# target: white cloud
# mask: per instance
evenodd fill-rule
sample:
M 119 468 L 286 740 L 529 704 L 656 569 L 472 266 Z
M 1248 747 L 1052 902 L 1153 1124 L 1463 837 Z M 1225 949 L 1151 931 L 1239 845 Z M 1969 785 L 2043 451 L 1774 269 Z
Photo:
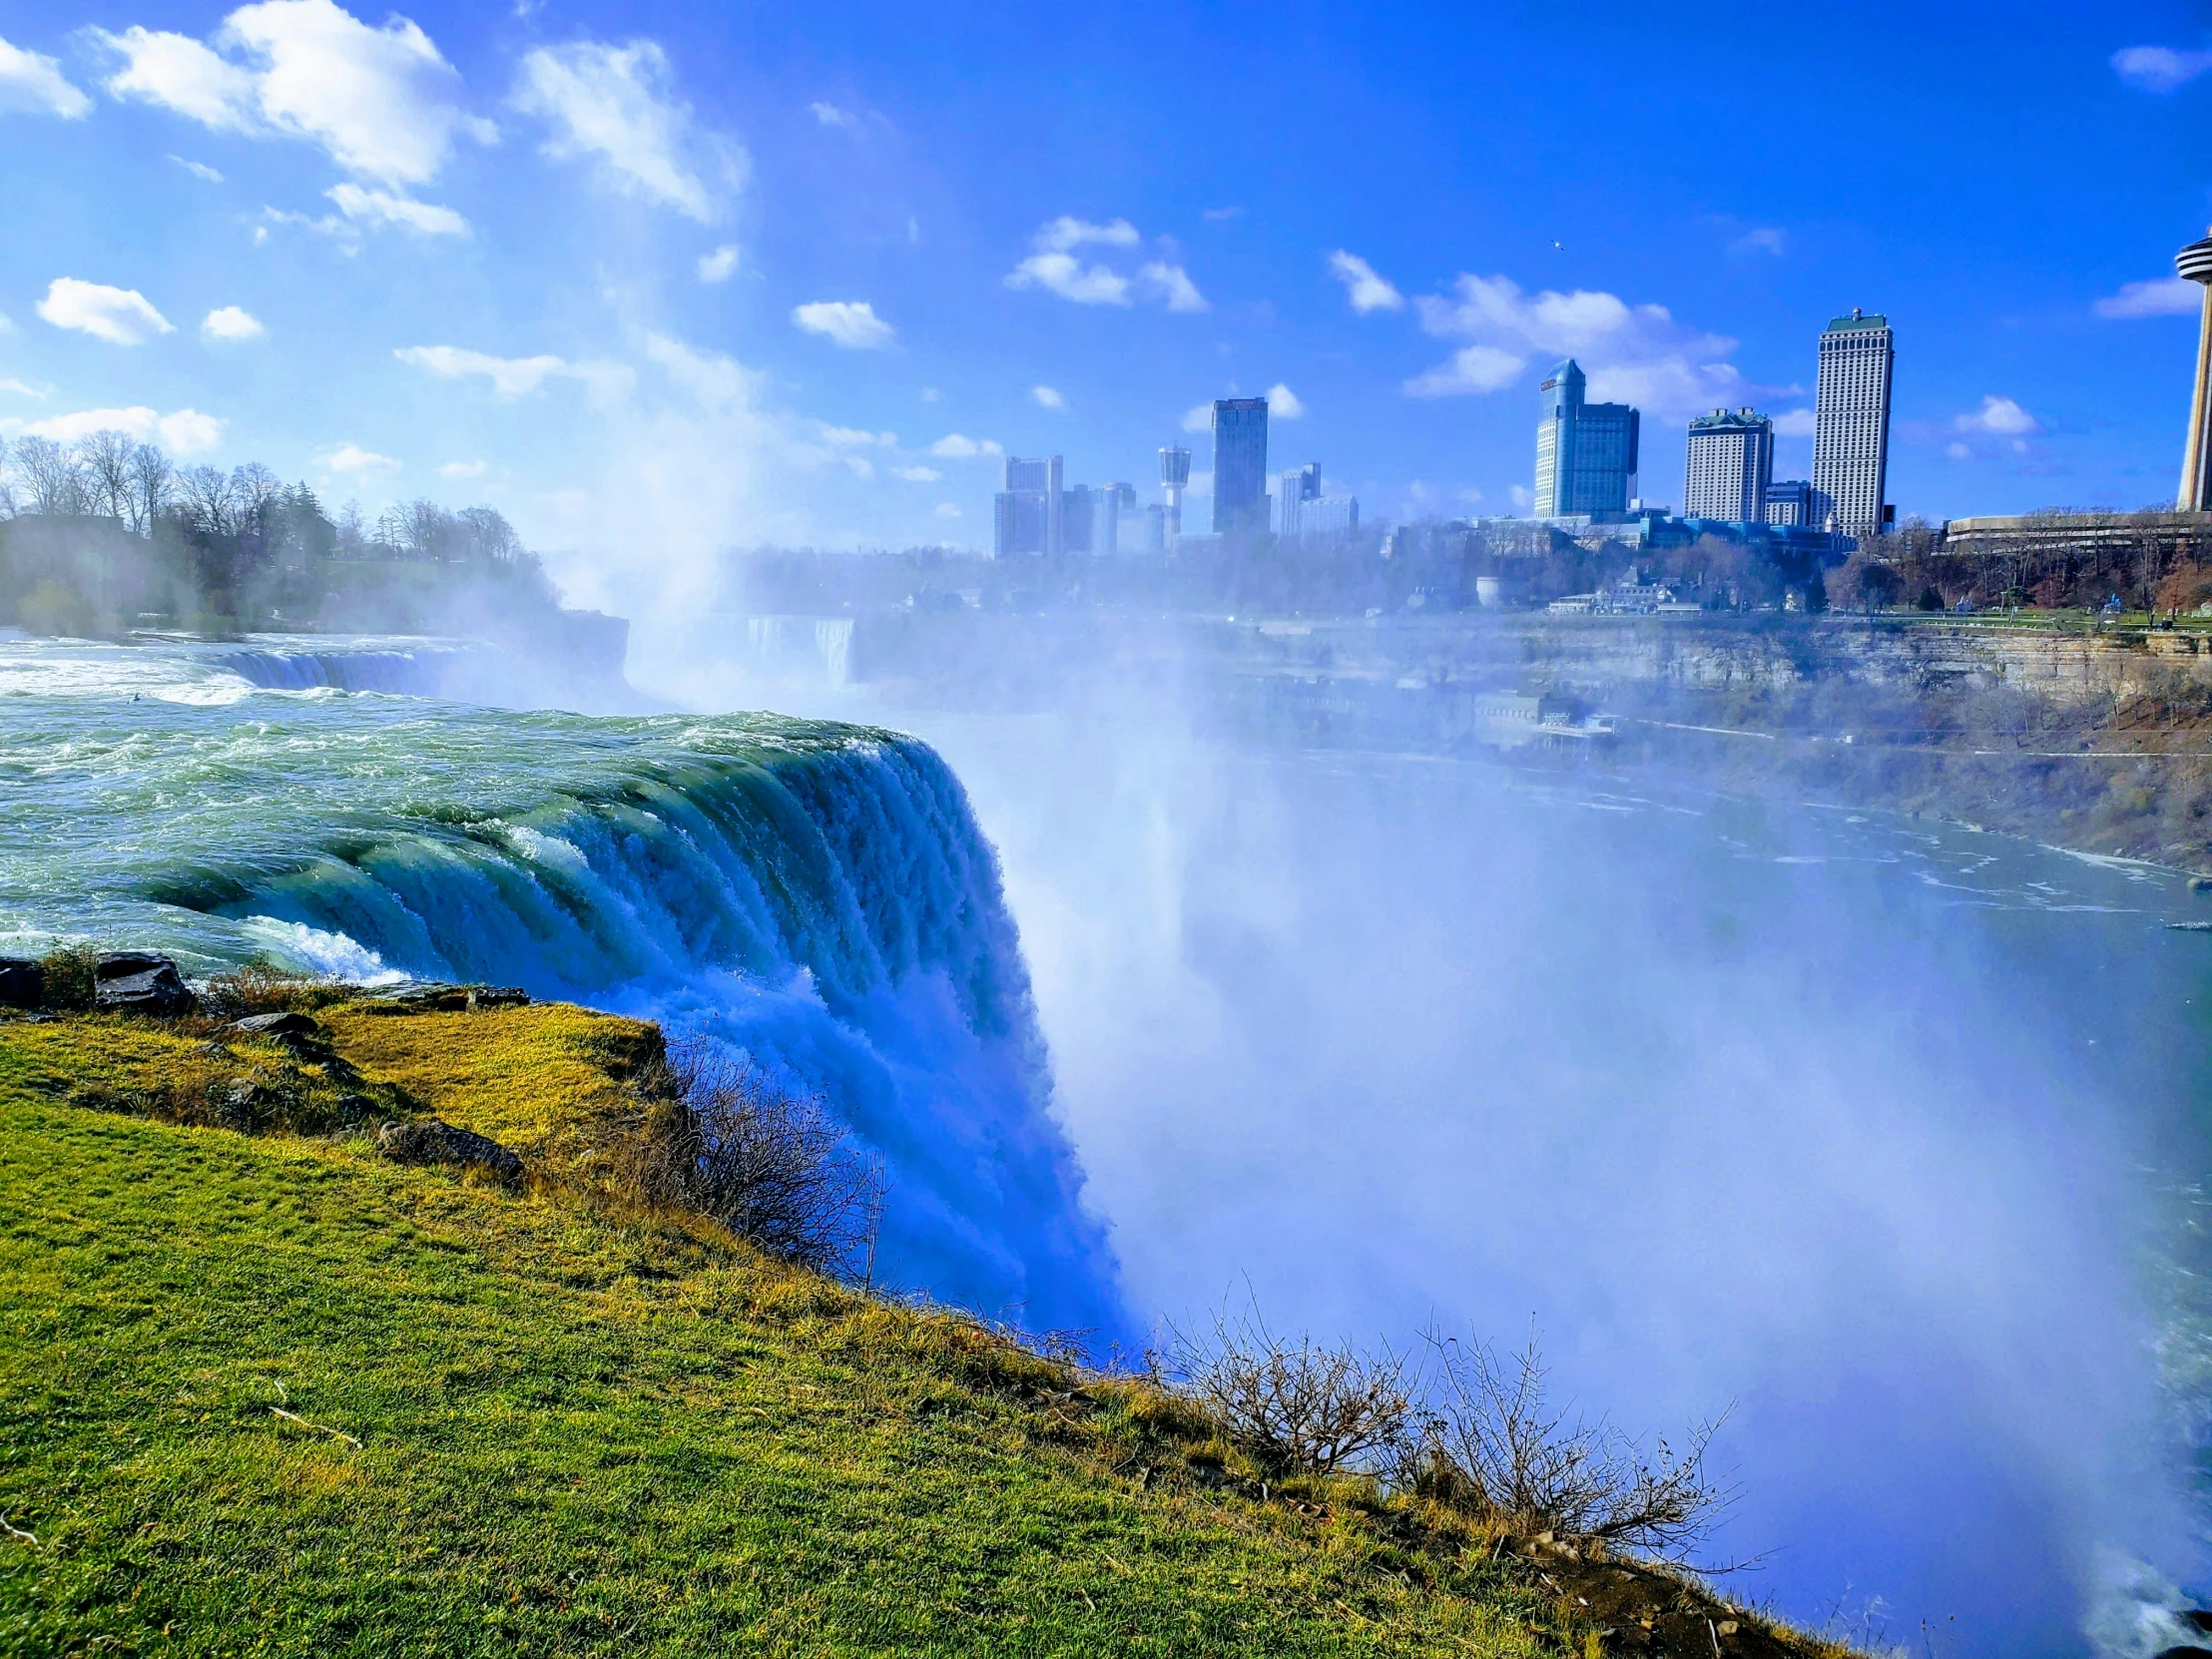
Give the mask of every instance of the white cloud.
M 1428 295 L 1415 300 L 1423 329 L 1432 334 L 1469 340 L 1473 347 L 1406 383 L 1412 395 L 1437 395 L 1459 391 L 1493 391 L 1511 384 L 1527 357 L 1576 358 L 1587 375 L 1592 400 L 1624 400 L 1663 420 L 1742 401 L 1743 376 L 1727 359 L 1737 342 L 1677 323 L 1665 307 L 1649 303 L 1632 305 L 1609 292 L 1588 290 L 1525 292 L 1505 276 L 1460 276 L 1451 297 Z
M 946 502 L 937 504 L 934 511 L 936 517 L 947 520 L 956 520 L 963 516 L 961 509 L 953 503 Z
M 1516 484 L 1509 487 L 1508 496 L 1515 507 L 1524 511 L 1533 504 L 1533 492 L 1526 486 Z
M 1391 283 L 1378 274 L 1367 261 L 1344 250 L 1337 250 L 1330 255 L 1328 261 L 1329 270 L 1346 287 L 1350 303 L 1355 312 L 1365 314 L 1379 310 L 1398 311 L 1404 306 L 1403 296 Z
M 213 184 L 224 183 L 224 175 L 211 166 L 173 154 L 168 159 L 202 181 Z
M 1005 278 L 1006 286 L 1018 288 L 1038 287 L 1076 303 L 1130 305 L 1130 280 L 1100 264 L 1086 268 L 1072 255 L 1062 252 L 1043 252 L 1028 257 Z
M 854 129 L 858 124 L 857 118 L 850 112 L 829 102 L 818 101 L 810 104 L 809 109 L 820 125 L 829 128 Z
M 314 459 L 327 471 L 343 475 L 355 475 L 400 470 L 401 461 L 363 448 L 349 441 L 318 453 Z
M 658 43 L 640 39 L 620 47 L 587 40 L 527 53 L 513 101 L 517 108 L 545 119 L 555 128 L 546 153 L 560 159 L 596 157 L 622 187 L 704 224 L 720 218 L 723 196 L 741 186 L 748 159 L 741 148 L 696 126 L 691 108 L 673 95 L 671 63 Z
M 1269 402 L 1271 418 L 1289 420 L 1301 418 L 1306 412 L 1305 405 L 1285 383 L 1278 382 L 1265 394 Z
M 1247 210 L 1241 206 L 1229 206 L 1227 207 L 1202 210 L 1202 218 L 1209 223 L 1220 223 L 1232 221 L 1244 216 Z
M 938 481 L 942 475 L 937 469 L 922 465 L 903 465 L 890 468 L 894 476 L 905 481 L 919 483 L 930 483 Z
M 1183 431 L 1202 434 L 1211 430 L 1213 409 L 1210 402 L 1195 405 L 1185 412 L 1180 422 Z
M 930 445 L 930 453 L 938 458 L 957 459 L 1003 456 L 1003 449 L 996 441 L 987 439 L 977 440 L 956 432 L 942 437 Z
M 1946 455 L 1953 460 L 1964 460 L 1970 458 L 1972 451 L 1967 444 L 1954 440 L 1946 446 Z
M 53 388 L 49 386 L 42 387 L 18 378 L 10 377 L 0 380 L 0 391 L 31 397 L 42 400 L 50 394 Z
M 1129 306 L 1138 287 L 1176 311 L 1204 311 L 1209 305 L 1182 266 L 1163 259 L 1141 264 L 1132 276 L 1104 263 L 1085 264 L 1075 251 L 1088 246 L 1127 250 L 1141 245 L 1142 238 L 1130 221 L 1118 219 L 1103 225 L 1064 215 L 1045 224 L 1033 239 L 1033 251 L 1004 279 L 1008 287 L 1041 289 L 1076 303 Z
M 727 244 L 698 259 L 696 269 L 699 279 L 704 283 L 715 284 L 727 281 L 737 271 L 740 259 L 740 250 L 736 244 Z
M 83 119 L 91 110 L 91 99 L 63 76 L 57 60 L 20 48 L 0 39 L 0 113 L 44 114 L 71 120 Z
M 453 235 L 465 237 L 471 233 L 467 221 L 455 211 L 379 190 L 367 189 L 348 183 L 333 187 L 324 194 L 349 221 L 374 227 L 394 227 L 425 236 Z
M 417 24 L 395 15 L 378 28 L 363 23 L 330 0 L 265 0 L 233 10 L 210 44 L 182 35 L 134 26 L 119 35 L 95 28 L 91 38 L 123 63 L 103 84 L 112 96 L 157 104 L 217 129 L 317 143 L 347 173 L 397 186 L 420 184 L 434 177 L 457 136 L 492 143 L 497 130 L 459 105 L 460 78 Z
M 924 387 L 919 394 L 919 401 L 926 403 L 934 403 L 941 400 L 942 394 L 938 388 L 932 387 Z
M 209 451 L 221 442 L 225 422 L 189 407 L 164 415 L 147 406 L 89 409 L 46 418 L 16 427 L 27 434 L 70 443 L 101 430 L 119 430 L 139 441 L 159 442 L 182 457 Z
M 451 480 L 471 479 L 483 476 L 488 469 L 488 463 L 480 459 L 472 461 L 451 461 L 442 464 L 438 469 L 440 475 Z
M 231 305 L 211 310 L 202 321 L 201 328 L 204 337 L 212 341 L 228 343 L 241 342 L 261 337 L 266 330 L 260 320 L 242 307 Z
M 112 343 L 131 346 L 173 330 L 173 325 L 137 290 L 92 283 L 69 277 L 54 278 L 45 297 L 35 306 L 39 315 L 54 326 L 82 331 Z
M 1730 245 L 1731 251 L 1738 254 L 1765 253 L 1779 258 L 1786 253 L 1788 240 L 1786 232 L 1777 228 L 1761 227 L 1751 229 L 1735 239 Z
M 444 345 L 397 347 L 395 358 L 444 379 L 483 375 L 495 396 L 512 399 L 535 393 L 551 377 L 577 379 L 602 398 L 623 394 L 634 380 L 634 373 L 623 364 L 603 361 L 573 362 L 551 353 L 521 358 L 505 358 L 466 348 Z
M 1815 436 L 1817 431 L 1817 412 L 1812 408 L 1798 408 L 1784 411 L 1773 417 L 1774 431 L 1778 437 L 1807 438 Z
M 1098 224 L 1063 215 L 1045 225 L 1034 239 L 1038 251 L 1064 253 L 1087 244 L 1097 244 L 1115 247 L 1135 247 L 1141 240 L 1139 233 L 1129 221 L 1122 218 L 1106 224 Z
M 1181 312 L 1198 312 L 1210 309 L 1209 304 L 1181 265 L 1155 261 L 1140 267 L 1138 277 L 1164 299 L 1169 310 Z
M 2170 92 L 2212 69 L 2212 51 L 2188 51 L 2160 46 L 2136 46 L 2119 50 L 2110 58 L 2111 67 L 2122 80 L 2141 89 L 2157 93 Z
M 824 336 L 840 346 L 858 349 L 880 348 L 890 343 L 894 335 L 892 327 L 873 313 L 871 302 L 862 301 L 817 301 L 798 305 L 792 312 L 794 322 L 804 330 Z
M 2205 287 L 2178 276 L 2168 277 L 2127 283 L 2115 294 L 2099 298 L 2093 305 L 2094 314 L 2104 318 L 2135 318 L 2163 315 L 2197 315 L 2203 304 Z
M 647 355 L 704 408 L 719 413 L 750 409 L 759 404 L 766 377 L 725 354 L 697 350 L 670 336 L 653 333 L 647 336 Z
M 1459 348 L 1445 364 L 1431 368 L 1405 381 L 1404 390 L 1410 395 L 1427 397 L 1495 391 L 1513 383 L 1526 367 L 1526 359 L 1493 346 L 1475 345 Z
M 1952 423 L 1958 431 L 1977 431 L 2006 436 L 2016 436 L 2037 430 L 2038 424 L 2032 415 L 2013 399 L 1988 393 L 1978 410 L 1957 416 Z
M 825 424 L 821 428 L 822 440 L 837 448 L 876 446 L 895 449 L 897 442 L 896 434 L 889 432 L 873 432 L 863 429 Z
M 1066 406 L 1065 397 L 1056 389 L 1046 384 L 1036 384 L 1031 389 L 1031 397 L 1038 404 L 1046 409 L 1063 410 Z
M 871 479 L 874 475 L 874 464 L 868 457 L 853 455 L 845 455 L 840 457 L 844 465 L 858 478 Z

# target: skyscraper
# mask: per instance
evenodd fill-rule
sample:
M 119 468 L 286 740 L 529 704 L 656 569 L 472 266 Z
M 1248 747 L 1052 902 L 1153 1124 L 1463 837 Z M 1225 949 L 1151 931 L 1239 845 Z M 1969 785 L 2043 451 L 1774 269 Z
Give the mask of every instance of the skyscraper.
M 1885 521 L 1886 470 L 1895 339 L 1884 315 L 1867 315 L 1857 308 L 1848 316 L 1835 317 L 1821 334 L 1813 479 L 1815 528 L 1830 527 L 1860 539 L 1879 534 Z
M 1264 530 L 1268 528 L 1267 461 L 1268 402 L 1265 397 L 1218 399 L 1213 406 L 1214 469 L 1213 528 L 1217 534 L 1238 530 Z
M 994 552 L 998 558 L 1018 554 L 1040 554 L 1056 558 L 1065 552 L 1061 456 L 1030 460 L 1009 456 L 1004 463 L 1004 488 L 994 501 Z
M 1761 523 L 1773 462 L 1773 423 L 1748 407 L 1732 412 L 1722 408 L 1692 419 L 1689 427 L 1684 517 Z
M 1572 358 L 1561 363 L 1542 383 L 1533 513 L 1538 518 L 1624 514 L 1634 492 L 1639 459 L 1640 416 L 1632 406 L 1614 403 L 1589 404 L 1585 400 L 1586 377 Z
M 1275 496 L 1275 524 L 1277 535 L 1284 537 L 1295 537 L 1301 532 L 1300 515 L 1303 504 L 1319 498 L 1321 491 L 1321 468 L 1319 462 L 1311 462 L 1298 469 L 1278 475 Z

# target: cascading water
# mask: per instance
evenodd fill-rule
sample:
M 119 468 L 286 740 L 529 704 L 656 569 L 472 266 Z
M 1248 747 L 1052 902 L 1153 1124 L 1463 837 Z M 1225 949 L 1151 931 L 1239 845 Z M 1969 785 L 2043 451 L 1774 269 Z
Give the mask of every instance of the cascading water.
M 890 1182 L 879 1258 L 896 1281 L 1037 1326 L 1123 1331 L 1111 1254 L 1080 1204 L 1080 1178 L 1051 1112 L 1049 1071 L 994 854 L 978 833 L 958 782 L 929 748 L 891 733 L 767 717 L 592 719 L 318 693 L 215 696 L 238 666 L 160 650 L 61 653 L 5 646 L 0 717 L 0 948 L 33 947 L 55 936 L 169 948 L 201 968 L 262 953 L 355 976 L 492 979 L 693 1029 L 827 1095 L 860 1140 L 883 1154 Z

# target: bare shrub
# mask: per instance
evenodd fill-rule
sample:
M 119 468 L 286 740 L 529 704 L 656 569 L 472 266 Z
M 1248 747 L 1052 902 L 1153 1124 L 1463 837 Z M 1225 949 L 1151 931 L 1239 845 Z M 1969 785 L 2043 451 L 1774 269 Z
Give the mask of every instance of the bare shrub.
M 1659 1439 L 1647 1455 L 1643 1442 L 1603 1421 L 1590 1422 L 1546 1400 L 1546 1372 L 1534 1335 L 1520 1354 L 1503 1358 L 1490 1345 L 1425 1334 L 1434 1356 L 1434 1380 L 1413 1457 L 1413 1483 L 1525 1534 L 1594 1541 L 1678 1560 L 1706 1537 L 1735 1492 L 1706 1471 L 1705 1456 L 1719 1421 L 1692 1424 L 1680 1450 Z
M 1188 1392 L 1221 1419 L 1234 1441 L 1282 1470 L 1325 1474 L 1379 1469 L 1401 1453 L 1413 1413 L 1407 1361 L 1386 1349 L 1369 1355 L 1347 1345 L 1325 1346 L 1302 1334 L 1295 1342 L 1273 1334 L 1255 1306 L 1232 1319 L 1226 1308 L 1213 1317 L 1210 1329 L 1193 1338 L 1174 1331 L 1168 1362 Z
M 754 1067 L 700 1041 L 672 1048 L 668 1071 L 682 1105 L 661 1132 L 660 1196 L 707 1215 L 766 1252 L 810 1269 L 851 1278 L 871 1273 L 874 1239 L 884 1185 L 880 1160 L 864 1156 L 851 1145 L 845 1129 L 819 1098 L 795 1096 L 780 1089 Z
M 275 1012 L 312 1013 L 358 994 L 357 987 L 331 977 L 304 973 L 263 961 L 251 961 L 211 977 L 201 995 L 202 1010 L 214 1018 L 228 1020 Z

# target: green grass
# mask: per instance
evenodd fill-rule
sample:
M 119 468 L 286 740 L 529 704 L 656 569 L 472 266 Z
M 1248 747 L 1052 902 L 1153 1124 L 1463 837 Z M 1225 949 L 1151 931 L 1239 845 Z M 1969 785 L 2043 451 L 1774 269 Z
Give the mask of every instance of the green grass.
M 1554 1652 L 1583 1640 L 1474 1535 L 1421 1531 L 1350 1487 L 1254 1495 L 1222 1484 L 1174 1402 L 1139 1384 L 1084 1383 L 956 1319 L 876 1304 L 765 1261 L 704 1226 L 589 1201 L 590 1123 L 633 1109 L 619 1085 L 645 1027 L 561 1008 L 399 1018 L 330 1013 L 347 1059 L 452 1121 L 503 1135 L 548 1174 L 522 1194 L 381 1161 L 361 1136 L 307 1139 L 178 1125 L 67 1102 L 136 1100 L 179 1067 L 215 1065 L 185 1036 L 102 1018 L 0 1026 L 0 1512 L 38 1543 L 0 1536 L 0 1654 L 1230 1654 Z

